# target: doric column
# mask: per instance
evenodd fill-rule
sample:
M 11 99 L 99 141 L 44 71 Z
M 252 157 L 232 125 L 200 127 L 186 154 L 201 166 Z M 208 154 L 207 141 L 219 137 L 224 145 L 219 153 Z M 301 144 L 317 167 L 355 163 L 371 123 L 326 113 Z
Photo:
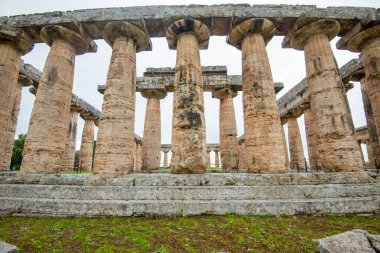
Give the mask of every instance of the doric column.
M 214 149 L 215 157 L 215 167 L 216 169 L 220 167 L 219 155 L 220 149 Z
M 365 142 L 367 151 L 368 159 L 368 161 L 371 167 L 374 167 L 375 163 L 374 153 L 373 150 L 370 140 L 366 140 Z M 364 157 L 363 160 L 364 162 Z
M 288 152 L 288 147 L 285 135 L 285 131 L 283 127 L 283 125 L 287 122 L 285 121 L 280 123 L 282 124 L 282 142 L 284 146 L 285 154 L 285 166 L 286 170 L 289 170 L 290 166 L 290 164 Z
M 369 143 L 366 143 L 367 151 L 372 152 L 372 158 L 371 156 L 372 161 L 370 161 L 371 166 L 373 166 L 379 170 L 380 168 L 380 147 L 377 129 L 374 117 L 374 112 L 371 101 L 371 94 L 373 94 L 369 86 L 370 82 L 367 82 L 364 72 L 360 80 L 361 87 L 362 97 L 367 124 L 369 137 L 370 140 Z M 378 102 L 373 102 L 376 103 Z
M 83 130 L 82 135 L 82 139 L 80 151 L 79 170 L 81 171 L 88 170 L 88 171 L 92 170 L 93 153 L 94 137 L 94 132 L 95 118 L 91 116 L 83 114 L 80 114 L 81 118 L 85 121 Z
M 304 50 L 305 56 L 308 88 L 311 110 L 317 131 L 317 143 L 320 156 L 321 165 L 326 172 L 352 171 L 359 171 L 363 170 L 363 166 L 359 147 L 356 141 L 353 124 L 349 108 L 344 85 L 339 74 L 337 66 L 329 41 L 334 38 L 341 28 L 337 21 L 329 19 L 322 19 L 306 24 L 295 23 L 294 30 L 290 31 L 286 38 L 289 42 L 290 47 L 299 50 Z
M 96 151 L 93 169 L 95 174 L 107 174 L 115 176 L 120 176 L 128 174 L 133 171 L 134 136 L 135 108 L 136 74 L 136 52 L 152 49 L 150 39 L 145 30 L 131 23 L 121 21 L 108 23 L 104 28 L 103 35 L 108 44 L 112 46 L 112 55 L 108 72 L 103 104 L 102 109 L 102 113 L 100 117 Z
M 220 99 L 220 107 L 219 126 L 220 146 L 221 156 L 221 160 L 223 165 L 223 169 L 238 169 L 238 147 L 237 132 L 235 114 L 234 108 L 233 99 L 237 94 L 237 92 L 234 92 L 230 87 L 226 87 L 221 89 L 215 90 L 212 95 L 215 99 L 216 98 Z
M 360 80 L 362 87 L 362 92 L 364 86 L 365 94 L 369 102 L 365 103 L 365 108 L 369 133 L 374 155 L 375 165 L 378 171 L 380 168 L 380 151 L 378 138 L 380 135 L 380 24 L 376 23 L 372 26 L 358 22 L 356 26 L 351 31 L 346 34 L 338 41 L 337 46 L 340 49 L 347 49 L 353 52 L 362 52 L 361 57 L 363 62 L 365 75 L 365 79 Z
M 288 121 L 288 136 L 289 140 L 290 162 L 290 170 L 293 171 L 304 172 L 305 170 L 304 154 L 300 132 L 297 119 L 296 117 L 289 117 L 287 123 Z
M 142 166 L 142 142 L 140 141 L 138 142 L 136 142 L 136 171 L 141 170 Z
M 198 174 L 206 172 L 206 137 L 204 113 L 204 109 L 203 88 L 199 49 L 206 49 L 208 45 L 209 35 L 209 31 L 206 25 L 197 20 L 191 19 L 181 19 L 171 24 L 167 30 L 166 35 L 170 49 L 177 49 L 176 64 L 174 82 L 173 112 L 172 137 L 172 173 L 189 174 Z
M 273 36 L 276 28 L 270 20 L 261 18 L 245 20 L 233 28 L 228 37 L 228 43 L 242 50 L 242 81 L 243 99 L 244 129 L 246 156 L 247 172 L 256 173 L 279 173 L 285 171 L 285 152 L 283 144 L 281 141 L 282 135 L 281 124 L 275 94 L 271 71 L 268 57 L 265 48 L 266 44 Z
M 211 152 L 212 151 L 211 148 L 207 148 L 207 150 L 206 154 L 207 154 L 206 161 L 207 169 L 211 164 L 211 158 L 210 160 Z
M 78 115 L 79 113 L 77 108 L 72 107 L 70 111 L 68 134 L 66 138 L 65 150 L 63 158 L 62 163 L 61 171 L 72 171 L 74 167 L 75 154 L 75 150 L 77 134 L 77 125 Z
M 239 168 L 242 169 L 246 169 L 245 156 L 245 146 L 243 138 L 241 141 L 240 139 L 238 143 L 239 145 Z
M 168 167 L 168 152 L 170 151 L 165 151 L 167 150 L 163 151 L 164 153 L 164 164 L 163 165 L 164 167 Z
M 322 169 L 319 166 L 319 156 L 317 142 L 317 136 L 315 126 L 315 124 L 313 120 L 313 115 L 310 109 L 311 108 L 307 108 L 305 109 L 304 110 L 304 118 L 306 135 L 309 160 L 310 170 L 313 172 L 317 172 Z
M 33 44 L 30 43 L 28 35 L 21 30 L 4 26 L 0 26 L 0 161 L 0 171 L 6 171 L 10 169 L 10 162 L 9 153 L 11 157 L 12 152 L 13 140 L 11 140 L 11 145 L 9 144 L 10 138 L 10 126 L 12 126 L 12 113 L 15 101 L 15 97 L 17 96 L 17 92 L 20 88 L 18 82 L 21 55 L 28 53 L 33 48 Z
M 13 95 L 13 103 L 11 109 L 11 116 L 8 129 L 8 135 L 4 143 L 4 149 L 3 156 L 0 160 L 0 171 L 4 170 L 5 171 L 10 170 L 11 160 L 13 151 L 13 147 L 18 118 L 19 113 L 20 109 L 20 105 L 22 92 L 22 88 L 30 86 L 34 83 L 32 80 L 26 76 L 19 74 L 18 79 L 17 85 L 13 86 L 12 97 Z
M 166 97 L 165 87 L 161 87 L 161 89 L 155 88 L 145 89 L 141 91 L 141 95 L 147 99 L 146 112 L 145 117 L 144 130 L 144 134 L 142 144 L 142 170 L 152 170 L 160 168 L 161 152 L 161 137 L 160 104 L 160 100 Z
M 80 25 L 76 27 L 75 31 L 58 25 L 48 25 L 41 29 L 41 39 L 51 47 L 45 65 L 38 88 L 23 152 L 23 159 L 21 167 L 21 172 L 26 173 L 56 173 L 61 170 L 65 149 L 65 142 L 69 128 L 69 123 L 75 61 L 75 55 L 79 55 L 88 52 L 95 52 L 97 48 L 95 43 L 87 36 Z

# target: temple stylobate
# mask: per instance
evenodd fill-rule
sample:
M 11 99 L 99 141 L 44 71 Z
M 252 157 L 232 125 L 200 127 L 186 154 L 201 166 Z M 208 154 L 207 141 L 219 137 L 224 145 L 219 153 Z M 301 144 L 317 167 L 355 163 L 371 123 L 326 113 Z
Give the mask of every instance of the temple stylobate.
M 376 69 L 371 62 L 376 63 L 377 19 L 376 10 L 371 8 L 332 7 L 325 9 L 312 6 L 253 6 L 239 5 L 135 7 L 36 14 L 1 18 L 2 46 L 16 52 L 14 58 L 19 61 L 21 56 L 31 50 L 35 43 L 46 42 L 51 48 L 39 84 L 26 141 L 21 169 L 22 173 L 58 173 L 71 163 L 75 132 L 71 131 L 76 123 L 78 112 L 69 109 L 76 55 L 96 52 L 95 39 L 103 39 L 113 48 L 106 85 L 101 89 L 104 93 L 103 109 L 99 118 L 80 115 L 86 122 L 83 137 L 80 166 L 83 170 L 93 168 L 95 174 L 122 176 L 133 172 L 138 163 L 142 170 L 157 169 L 160 165 L 160 101 L 167 92 L 174 92 L 172 136 L 172 160 L 171 167 L 173 173 L 206 173 L 207 156 L 203 93 L 210 90 L 214 97 L 220 99 L 220 149 L 223 168 L 237 170 L 242 163 L 249 173 L 282 173 L 287 171 L 288 152 L 283 140 L 282 122 L 288 122 L 290 153 L 290 170 L 305 171 L 303 150 L 296 118 L 305 111 L 311 167 L 327 171 L 361 171 L 363 163 L 349 110 L 344 82 L 339 74 L 329 42 L 336 36 L 342 36 L 339 47 L 363 53 L 366 82 L 370 88 L 376 83 Z M 305 51 L 308 92 L 307 105 L 295 108 L 285 117 L 281 115 L 281 102 L 276 103 L 275 88 L 265 46 L 273 36 L 285 36 L 283 47 Z M 227 35 L 227 42 L 242 51 L 242 76 L 231 77 L 219 69 L 204 70 L 200 64 L 200 49 L 206 50 L 209 46 L 209 36 Z M 142 80 L 136 76 L 136 53 L 153 49 L 150 41 L 154 37 L 166 37 L 169 48 L 177 51 L 176 68 L 160 72 L 160 76 L 150 75 L 148 69 Z M 12 66 L 4 65 L 2 77 L 5 97 L 2 121 L 5 127 L 1 135 L 1 148 L 2 164 L 7 164 L 9 159 L 9 136 L 14 135 L 14 118 L 11 114 L 13 96 L 17 97 L 17 81 L 18 63 Z M 134 118 L 136 90 L 148 99 L 143 138 L 140 145 L 135 142 Z M 232 99 L 240 89 L 243 95 L 244 135 L 244 149 L 239 147 Z M 93 131 L 95 119 L 99 125 L 94 163 L 87 159 L 92 151 Z M 377 131 L 376 109 L 369 120 L 372 139 Z M 376 107 L 376 92 L 368 96 L 371 105 Z M 244 161 L 239 161 L 239 153 L 244 153 Z M 169 14 L 173 7 L 176 15 Z M 141 162 L 136 161 L 140 152 Z

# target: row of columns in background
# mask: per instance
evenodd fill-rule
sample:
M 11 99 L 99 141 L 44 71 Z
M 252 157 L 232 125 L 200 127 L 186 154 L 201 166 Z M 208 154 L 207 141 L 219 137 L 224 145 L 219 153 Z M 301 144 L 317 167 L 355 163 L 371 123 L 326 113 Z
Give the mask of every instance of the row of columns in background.
M 329 42 L 341 30 L 336 20 L 321 19 L 294 29 L 287 34 L 290 47 L 305 51 L 306 70 L 310 97 L 310 107 L 320 166 L 326 171 L 357 171 L 363 169 L 359 147 L 355 139 L 351 115 L 344 89 Z M 24 149 L 24 157 L 21 169 L 23 173 L 39 172 L 52 173 L 60 171 L 66 147 L 67 134 L 69 129 L 70 103 L 75 61 L 75 55 L 96 51 L 96 46 L 80 27 L 74 30 L 55 25 L 48 25 L 41 29 L 41 38 L 51 47 L 36 96 Z M 243 70 L 242 74 L 245 145 L 245 164 L 248 172 L 278 173 L 286 171 L 286 152 L 282 141 L 283 135 L 275 97 L 271 72 L 265 46 L 274 35 L 275 27 L 270 20 L 263 18 L 253 18 L 236 25 L 229 34 L 228 43 L 242 50 Z M 112 53 L 99 125 L 97 149 L 94 162 L 94 173 L 121 176 L 132 172 L 134 164 L 134 123 L 134 107 L 136 83 L 136 52 L 151 49 L 151 42 L 144 29 L 130 23 L 121 21 L 108 23 L 103 29 L 103 37 L 112 47 Z M 174 84 L 172 143 L 172 173 L 205 173 L 207 164 L 203 94 L 199 50 L 207 48 L 209 33 L 207 26 L 194 18 L 175 21 L 167 30 L 166 35 L 170 49 L 177 49 L 176 68 Z M 372 107 L 379 108 L 379 71 L 380 29 L 379 25 L 356 33 L 352 31 L 346 44 L 349 51 L 363 51 L 366 81 L 371 90 L 370 97 Z M 31 50 L 32 46 L 27 39 L 27 34 L 16 33 L 14 37 L 8 36 L 0 45 L 1 59 L 8 59 L 0 68 L 1 86 L 5 94 L 11 94 L 17 80 L 20 56 Z M 222 163 L 239 166 L 237 161 L 228 160 L 223 163 L 223 154 L 233 158 L 239 148 L 232 148 L 230 153 L 227 147 L 236 145 L 236 138 L 221 138 L 221 148 L 226 147 L 226 152 L 222 152 Z M 11 100 L 6 96 L 1 100 L 2 118 L 0 129 L 9 129 Z M 373 110 L 376 132 L 380 131 L 380 110 Z M 5 134 L 2 130 L 0 152 L 4 152 Z M 237 129 L 234 120 L 235 127 L 227 123 L 228 136 Z M 231 96 L 231 90 L 226 86 L 223 92 Z M 221 107 L 229 103 L 221 101 Z

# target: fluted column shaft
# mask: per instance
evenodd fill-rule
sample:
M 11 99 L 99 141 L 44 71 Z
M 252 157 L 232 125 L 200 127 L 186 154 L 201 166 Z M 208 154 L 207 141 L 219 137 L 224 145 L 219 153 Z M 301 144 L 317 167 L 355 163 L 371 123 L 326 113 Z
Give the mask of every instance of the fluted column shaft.
M 355 139 L 354 132 L 354 128 L 343 83 L 340 78 L 331 48 L 327 36 L 323 35 L 316 35 L 308 40 L 304 48 L 311 110 L 318 130 L 317 135 L 318 150 L 320 154 L 321 164 L 325 171 L 355 171 L 362 170 L 363 168 L 359 147 Z
M 374 166 L 375 166 L 375 160 L 373 148 L 371 144 L 370 140 L 366 140 L 365 144 L 366 144 L 367 153 L 368 157 L 368 161 L 371 167 Z M 363 160 L 364 162 L 364 157 Z
M 241 168 L 246 169 L 245 154 L 246 150 L 245 152 L 245 146 L 244 142 L 243 142 L 239 144 L 239 168 Z
M 233 102 L 233 98 L 231 95 L 227 95 L 220 99 L 219 133 L 220 135 L 220 144 L 221 160 L 223 165 L 223 169 L 238 169 L 238 146 L 237 135 L 236 122 Z
M 142 144 L 142 158 L 143 162 L 142 166 L 142 170 L 148 170 L 157 169 L 160 167 L 161 151 L 161 132 L 160 109 L 160 100 L 155 97 L 149 97 L 147 100 L 144 128 L 144 134 Z
M 206 137 L 204 111 L 203 88 L 199 49 L 200 49 L 199 35 L 200 31 L 195 30 L 199 27 L 206 30 L 208 36 L 208 30 L 206 26 L 195 20 L 188 20 L 188 23 L 193 21 L 194 32 L 190 31 L 175 35 L 177 39 L 176 45 L 177 51 L 174 84 L 173 111 L 172 138 L 172 172 L 183 174 L 200 174 L 206 172 Z M 176 21 L 176 27 L 187 25 L 185 20 Z M 171 28 L 173 33 L 181 29 L 175 30 L 172 24 Z
M 77 132 L 77 128 L 78 112 L 73 110 L 71 111 L 70 112 L 69 125 L 68 134 L 66 139 L 65 150 L 61 171 L 72 171 L 74 167 L 75 151 Z
M 314 171 L 318 171 L 320 170 L 318 162 L 319 160 L 319 156 L 317 142 L 317 137 L 316 133 L 315 124 L 313 120 L 313 116 L 311 111 L 310 108 L 308 108 L 304 110 L 304 116 L 305 128 L 307 140 L 307 144 L 309 159 L 310 170 L 313 172 Z
M 220 166 L 219 155 L 219 151 L 215 151 L 214 149 L 215 155 L 215 168 L 219 168 Z
M 56 173 L 60 171 L 65 149 L 65 141 L 68 133 L 71 99 L 73 83 L 75 59 L 75 49 L 69 42 L 62 39 L 56 39 L 53 43 L 46 61 L 43 73 L 41 77 L 30 121 L 29 129 L 25 143 L 21 171 L 25 173 L 35 172 L 50 173 Z
M 94 132 L 94 120 L 92 119 L 85 119 L 85 121 L 82 136 L 82 140 L 81 144 L 80 153 L 79 169 L 80 171 L 87 170 L 91 170 L 92 168 L 93 154 Z
M 285 152 L 283 144 L 281 141 L 282 135 L 281 123 L 276 100 L 270 65 L 266 50 L 266 44 L 272 37 L 276 29 L 270 20 L 258 18 L 259 19 L 249 19 L 239 24 L 233 29 L 229 35 L 228 42 L 238 48 L 242 50 L 242 81 L 243 99 L 244 129 L 245 157 L 248 172 L 255 173 L 279 173 L 285 171 Z
M 211 154 L 211 151 L 207 150 L 207 157 L 206 158 L 207 162 L 207 166 L 208 168 L 211 164 L 211 160 L 210 158 Z
M 142 145 L 140 142 L 136 144 L 136 170 L 141 170 L 142 168 Z
M 288 147 L 285 135 L 285 131 L 282 125 L 282 142 L 284 146 L 285 154 L 285 168 L 288 170 L 290 168 L 290 164 L 288 152 Z
M 163 166 L 166 167 L 168 167 L 168 151 L 164 151 L 164 162 Z
M 288 136 L 289 140 L 290 160 L 290 169 L 293 171 L 304 172 L 305 170 L 304 154 L 300 132 L 297 120 L 297 118 L 293 117 L 292 117 L 288 119 Z

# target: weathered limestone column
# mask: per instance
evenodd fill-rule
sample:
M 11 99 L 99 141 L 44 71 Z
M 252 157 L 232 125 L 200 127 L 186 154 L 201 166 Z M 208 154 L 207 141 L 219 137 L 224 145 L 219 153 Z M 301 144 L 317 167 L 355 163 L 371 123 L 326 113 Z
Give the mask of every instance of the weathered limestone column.
M 170 49 L 177 49 L 176 65 L 175 69 L 174 86 L 172 135 L 172 173 L 187 174 L 200 174 L 206 172 L 206 137 L 204 113 L 203 85 L 199 49 L 207 49 L 209 37 L 209 31 L 206 25 L 197 20 L 191 19 L 182 19 L 172 23 L 166 31 L 166 35 Z
M 82 139 L 80 151 L 79 170 L 82 171 L 86 170 L 90 171 L 92 170 L 93 152 L 94 136 L 94 132 L 95 118 L 91 116 L 87 115 L 81 114 L 82 119 L 85 121 L 82 135 Z
M 164 162 L 163 166 L 166 167 L 168 167 L 168 152 L 170 151 L 165 151 L 167 150 L 163 151 L 164 155 Z
M 307 142 L 308 153 L 309 157 L 309 161 L 310 169 L 312 172 L 321 170 L 321 169 L 319 165 L 319 156 L 317 142 L 317 136 L 315 127 L 315 123 L 313 121 L 313 115 L 310 108 L 305 108 L 304 111 L 304 117 L 305 127 Z
M 58 25 L 50 25 L 43 27 L 40 34 L 42 40 L 46 43 L 51 46 L 39 84 L 32 113 L 28 132 L 24 148 L 23 158 L 21 169 L 21 173 L 56 173 L 61 170 L 65 149 L 65 142 L 68 133 L 69 127 L 71 100 L 74 74 L 75 56 L 89 52 L 95 52 L 97 48 L 95 43 L 86 35 L 81 26 L 76 26 L 75 31 Z
M 211 158 L 210 160 L 211 153 L 211 149 L 209 148 L 207 148 L 207 155 L 206 159 L 207 163 L 206 166 L 207 164 L 207 169 L 211 164 Z
M 237 132 L 235 114 L 234 108 L 233 99 L 237 94 L 237 92 L 234 92 L 231 88 L 225 87 L 227 88 L 220 89 L 213 92 L 212 97 L 220 99 L 220 107 L 219 126 L 220 146 L 221 156 L 221 160 L 223 165 L 223 169 L 238 169 L 238 147 Z
M 368 160 L 369 163 L 371 167 L 375 165 L 375 160 L 372 146 L 370 140 L 366 140 L 365 142 L 367 150 Z M 364 157 L 363 160 L 364 162 Z
M 304 155 L 301 137 L 298 122 L 296 117 L 289 117 L 287 123 L 288 121 L 288 136 L 289 140 L 290 160 L 290 170 L 295 171 L 301 172 L 305 172 L 306 168 L 305 169 Z
M 71 108 L 70 113 L 69 123 L 68 134 L 66 138 L 65 150 L 62 162 L 62 166 L 60 171 L 72 171 L 74 167 L 75 154 L 75 150 L 77 133 L 77 123 L 79 111 L 75 108 Z
M 242 59 L 243 63 L 242 70 L 243 107 L 244 119 L 244 135 L 246 148 L 246 154 L 247 172 L 256 173 L 280 173 L 285 171 L 285 152 L 283 144 L 281 141 L 282 133 L 280 118 L 277 105 L 271 71 L 269 62 L 265 47 L 267 42 L 273 37 L 276 28 L 270 20 L 261 18 L 245 20 L 233 28 L 228 37 L 228 43 L 242 50 Z
M 363 166 L 359 147 L 356 141 L 353 124 L 343 83 L 340 76 L 329 41 L 334 38 L 341 28 L 337 21 L 329 19 L 321 19 L 308 24 L 295 26 L 294 31 L 290 31 L 286 38 L 288 39 L 291 47 L 298 50 L 304 50 L 311 111 L 313 115 L 313 121 L 317 130 L 317 143 L 320 156 L 321 165 L 326 172 L 352 171 L 359 171 L 363 170 Z
M 364 166 L 365 163 L 364 154 L 361 144 L 361 141 L 358 141 L 358 143 L 360 150 L 362 161 Z
M 365 75 L 365 80 L 360 80 L 363 90 L 363 85 L 364 83 L 365 94 L 369 99 L 369 103 L 365 106 L 366 112 L 367 123 L 373 149 L 376 169 L 380 171 L 380 154 L 378 137 L 380 136 L 380 24 L 376 23 L 372 26 L 366 25 L 362 25 L 360 21 L 358 24 L 338 41 L 337 46 L 340 49 L 347 49 L 353 52 L 362 52 L 361 57 L 363 62 Z M 372 131 L 375 126 L 376 131 Z
M 94 174 L 106 174 L 114 176 L 122 176 L 131 173 L 133 169 L 135 105 L 136 77 L 136 52 L 152 49 L 150 39 L 144 29 L 130 23 L 121 21 L 108 23 L 104 28 L 103 35 L 108 44 L 112 46 L 112 54 L 108 72 L 101 117 L 100 116 L 96 150 L 93 169 Z
M 0 26 L 0 160 L 1 158 L 0 167 L 0 171 L 6 171 L 10 170 L 10 161 L 9 154 L 12 155 L 13 140 L 9 146 L 10 135 L 9 131 L 12 124 L 12 113 L 15 101 L 15 94 L 19 88 L 18 85 L 18 80 L 20 64 L 20 57 L 32 50 L 33 46 L 30 41 L 28 34 L 23 32 L 23 30 L 13 28 L 5 26 Z
M 18 118 L 19 113 L 20 109 L 20 105 L 22 92 L 22 88 L 30 86 L 34 83 L 32 80 L 26 76 L 19 74 L 18 79 L 17 85 L 13 86 L 13 102 L 11 110 L 11 118 L 10 122 L 8 129 L 8 135 L 5 141 L 4 145 L 4 149 L 3 156 L 0 160 L 0 171 L 4 170 L 5 171 L 10 170 L 11 160 L 13 151 L 13 147 Z
M 281 122 L 282 126 L 282 142 L 284 146 L 285 154 L 285 168 L 288 170 L 290 168 L 290 164 L 288 152 L 288 147 L 285 135 L 285 131 L 283 127 L 283 125 L 287 122 Z
M 136 142 L 136 170 L 141 170 L 142 166 L 142 142 L 140 141 L 138 142 Z
M 161 134 L 160 99 L 166 98 L 166 92 L 164 87 L 161 89 L 145 89 L 141 91 L 141 95 L 147 99 L 146 112 L 145 116 L 144 129 L 144 134 L 142 144 L 142 170 L 152 170 L 160 168 L 161 152 Z
M 215 157 L 215 168 L 218 169 L 220 167 L 219 154 L 220 149 L 214 149 Z
M 239 141 L 239 168 L 244 169 L 246 169 L 245 156 L 245 145 L 243 140 Z

